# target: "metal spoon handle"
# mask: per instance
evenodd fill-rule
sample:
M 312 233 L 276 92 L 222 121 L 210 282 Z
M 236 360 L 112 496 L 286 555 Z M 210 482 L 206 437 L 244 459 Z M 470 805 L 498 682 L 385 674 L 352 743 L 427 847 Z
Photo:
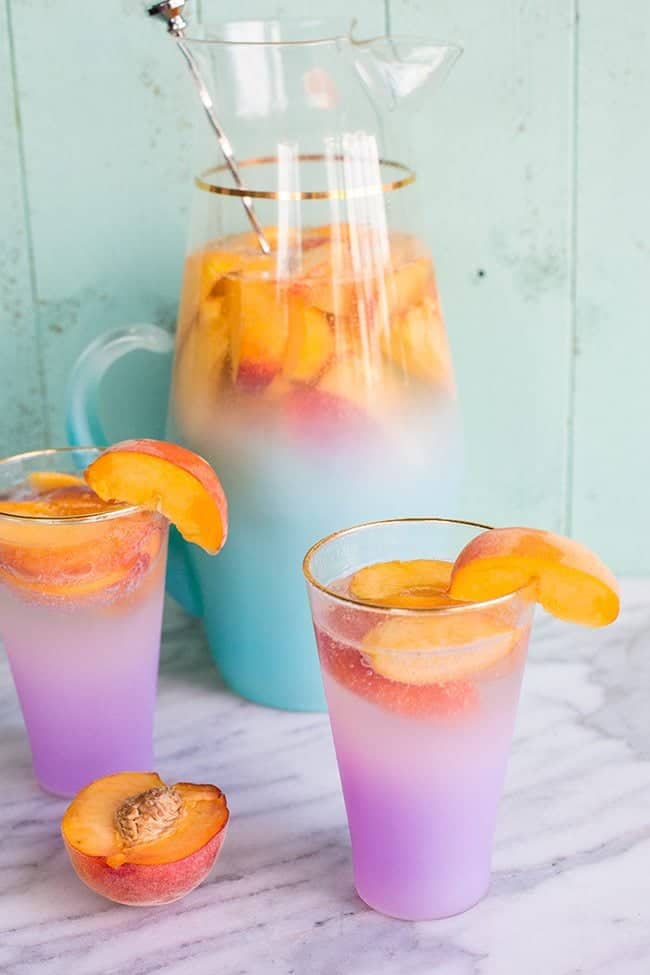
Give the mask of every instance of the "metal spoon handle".
M 241 177 L 231 144 L 215 113 L 213 102 L 195 59 L 185 42 L 185 30 L 187 25 L 181 13 L 186 0 L 163 0 L 148 9 L 150 16 L 160 15 L 167 21 L 169 33 L 173 36 L 187 64 L 208 120 L 215 134 L 226 164 L 238 189 L 245 190 L 245 185 Z M 264 235 L 262 227 L 255 213 L 251 197 L 244 195 L 241 200 L 262 252 L 267 255 L 271 252 L 271 248 Z

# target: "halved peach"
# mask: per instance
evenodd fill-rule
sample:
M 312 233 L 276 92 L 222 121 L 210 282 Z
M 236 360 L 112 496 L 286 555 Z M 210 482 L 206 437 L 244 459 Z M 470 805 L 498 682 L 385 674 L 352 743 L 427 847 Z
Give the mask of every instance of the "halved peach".
M 197 454 L 179 445 L 162 441 L 142 439 L 124 441 L 107 449 L 86 469 L 85 478 L 92 489 L 104 500 L 118 500 L 159 512 L 175 525 L 184 538 L 199 545 L 211 554 L 217 554 L 227 539 L 227 500 L 218 477 L 208 462 Z
M 593 626 L 607 625 L 617 618 L 620 606 L 617 580 L 607 566 L 590 550 L 576 541 L 548 531 L 526 528 L 500 528 L 484 532 L 469 542 L 456 559 L 451 578 L 450 595 L 461 600 L 480 601 L 495 598 L 533 584 L 537 601 L 551 614 L 563 620 Z
M 390 605 L 398 599 L 400 608 L 415 607 L 425 608 L 429 606 L 444 605 L 450 602 L 447 591 L 451 577 L 452 563 L 444 560 L 415 559 L 404 561 L 396 560 L 371 564 L 357 571 L 350 580 L 350 593 L 354 598 L 380 605 Z
M 94 891 L 118 903 L 142 906 L 165 904 L 183 897 L 203 881 L 212 867 L 222 845 L 229 816 L 226 798 L 217 786 L 182 783 L 168 787 L 156 773 L 123 772 L 96 780 L 79 792 L 67 809 L 62 820 L 62 834 L 73 868 L 82 881 Z
M 412 684 L 442 683 L 468 679 L 493 666 L 508 656 L 520 642 L 523 632 L 499 615 L 488 610 L 468 609 L 463 611 L 435 612 L 426 616 L 395 616 L 384 620 L 367 633 L 362 642 L 361 651 L 375 672 L 391 680 Z

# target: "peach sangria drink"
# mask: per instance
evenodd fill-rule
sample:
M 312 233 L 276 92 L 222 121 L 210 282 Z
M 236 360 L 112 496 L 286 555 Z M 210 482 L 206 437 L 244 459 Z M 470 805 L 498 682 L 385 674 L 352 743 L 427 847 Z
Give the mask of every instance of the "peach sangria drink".
M 482 530 L 480 525 L 432 519 L 412 519 L 363 525 L 328 537 L 309 550 L 304 563 L 333 736 L 350 829 L 355 883 L 359 896 L 377 911 L 403 919 L 434 919 L 463 912 L 482 898 L 489 885 L 493 834 L 513 730 L 535 601 L 561 618 L 596 626 L 611 622 L 619 612 L 616 580 L 595 555 L 567 538 L 529 529 Z
M 164 486 L 138 468 L 139 454 L 133 454 L 126 471 L 119 469 L 122 452 L 71 448 L 18 455 L 0 462 L 0 635 L 7 651 L 30 742 L 35 775 L 44 790 L 70 796 L 92 780 L 114 771 L 151 769 L 153 762 L 153 724 L 163 603 L 168 519 L 177 516 L 179 483 L 167 480 Z M 119 475 L 105 473 L 117 465 Z M 209 474 L 217 478 L 203 460 Z
M 187 258 L 179 318 L 172 400 L 173 432 L 218 465 L 230 497 L 234 543 L 210 577 L 200 573 L 205 617 L 210 640 L 225 679 L 245 696 L 289 709 L 319 707 L 322 692 L 317 671 L 303 653 L 309 624 L 296 568 L 310 540 L 346 521 L 400 514 L 407 508 L 424 514 L 434 498 L 441 505 L 454 492 L 459 458 L 454 382 L 431 258 L 416 236 L 349 222 L 302 229 L 264 228 L 273 252 L 262 255 L 252 234 L 244 233 L 213 242 Z M 251 593 L 255 593 L 255 612 L 250 609 Z

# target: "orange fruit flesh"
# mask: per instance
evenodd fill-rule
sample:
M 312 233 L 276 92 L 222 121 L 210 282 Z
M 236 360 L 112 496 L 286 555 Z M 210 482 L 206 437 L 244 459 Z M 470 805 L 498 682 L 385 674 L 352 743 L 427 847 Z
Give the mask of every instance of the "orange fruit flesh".
M 129 798 L 165 784 L 156 773 L 136 773 L 124 772 L 98 779 L 80 791 L 67 809 L 62 822 L 62 832 L 68 844 L 85 855 L 104 858 L 109 866 L 118 867 L 124 864 L 152 865 L 170 863 L 185 858 L 198 850 L 225 827 L 229 814 L 225 796 L 216 786 L 185 783 L 179 783 L 173 786 L 182 799 L 182 813 L 170 830 L 159 838 L 143 843 L 128 844 L 116 829 L 116 814 L 121 805 Z
M 454 563 L 444 560 L 417 559 L 405 561 L 397 560 L 369 565 L 355 573 L 348 585 L 350 595 L 368 604 L 391 609 L 429 610 L 466 607 L 464 612 L 385 617 L 365 632 L 361 641 L 360 652 L 375 673 L 386 679 L 409 685 L 443 684 L 453 681 L 464 681 L 496 664 L 511 653 L 518 644 L 523 632 L 507 610 L 473 608 L 449 595 L 449 587 Z
M 188 255 L 179 320 L 175 393 L 175 406 L 183 423 L 210 425 L 219 396 L 230 385 L 244 395 L 257 395 L 280 376 L 299 387 L 306 383 L 338 397 L 344 403 L 359 403 L 370 412 L 386 413 L 401 406 L 408 386 L 415 392 L 428 385 L 448 393 L 453 390 L 452 372 L 431 259 L 415 236 L 393 232 L 386 239 L 376 232 L 334 224 L 280 235 L 276 227 L 264 228 L 274 250 L 270 255 L 261 255 L 250 233 L 235 235 L 209 244 L 203 251 Z M 351 362 L 348 332 L 352 335 L 358 362 Z M 208 408 L 206 415 L 197 417 L 201 407 Z
M 361 650 L 375 672 L 390 679 L 411 684 L 442 683 L 467 679 L 497 664 L 514 650 L 523 634 L 522 630 L 492 611 L 467 608 L 467 612 L 408 617 L 392 617 L 380 623 L 368 632 L 362 641 Z
M 23 522 L 0 519 L 0 579 L 34 595 L 67 599 L 81 599 L 126 584 L 132 575 L 143 573 L 156 557 L 162 541 L 161 531 L 148 514 L 138 512 L 110 521 L 75 525 L 39 523 L 39 519 L 82 517 L 118 510 L 123 506 L 104 502 L 77 476 L 56 472 L 36 472 L 28 476 L 26 486 L 31 492 L 17 500 L 0 500 L 0 513 L 30 518 Z M 23 485 L 15 489 L 14 494 L 24 494 Z
M 103 502 L 92 490 L 82 483 L 82 485 L 56 488 L 44 491 L 35 497 L 25 499 L 0 501 L 0 513 L 29 517 L 58 518 L 85 516 L 102 513 L 113 510 L 121 505 Z
M 120 500 L 159 512 L 175 525 L 186 540 L 198 544 L 212 555 L 218 552 L 225 541 L 227 530 L 227 514 L 226 499 L 216 474 L 203 458 L 175 444 L 143 440 L 125 442 L 107 450 L 89 466 L 86 472 L 86 480 L 95 492 L 105 500 Z
M 54 471 L 35 471 L 27 475 L 27 482 L 32 489 L 38 493 L 42 493 L 64 487 L 77 486 L 84 486 L 84 482 L 82 477 L 72 474 Z
M 429 608 L 454 604 L 447 592 L 451 576 L 452 563 L 444 560 L 417 559 L 419 560 L 381 562 L 367 566 L 355 573 L 349 583 L 349 592 L 354 598 L 380 606 L 400 608 Z
M 450 593 L 455 598 L 472 601 L 492 599 L 518 590 L 533 583 L 536 600 L 550 613 L 559 619 L 591 626 L 607 625 L 617 617 L 620 606 L 617 580 L 605 564 L 590 550 L 571 539 L 546 531 L 524 528 L 505 528 L 487 531 L 473 539 L 458 556 L 452 574 Z

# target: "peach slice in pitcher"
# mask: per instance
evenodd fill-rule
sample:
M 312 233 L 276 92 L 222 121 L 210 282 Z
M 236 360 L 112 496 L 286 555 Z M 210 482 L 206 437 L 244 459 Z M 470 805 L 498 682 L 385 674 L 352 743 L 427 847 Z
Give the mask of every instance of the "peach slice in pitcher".
M 224 310 L 228 320 L 231 343 L 230 357 L 233 383 L 248 391 L 265 388 L 282 369 L 289 332 L 287 289 L 279 281 L 241 279 L 233 278 L 225 282 Z
M 470 541 L 457 557 L 453 568 L 449 592 L 452 597 L 469 601 L 481 601 L 497 598 L 533 583 L 536 600 L 550 613 L 560 619 L 595 627 L 607 625 L 615 620 L 619 611 L 619 597 L 617 580 L 607 566 L 590 550 L 576 541 L 548 531 L 526 528 L 499 528 L 486 531 Z
M 318 379 L 332 358 L 334 351 L 334 337 L 328 314 L 319 309 L 308 305 L 296 294 L 292 294 L 289 306 L 289 333 L 283 370 L 284 377 L 291 381 L 308 383 Z
M 165 904 L 183 897 L 203 881 L 211 869 L 222 846 L 229 815 L 226 797 L 216 786 L 185 783 L 167 786 L 156 773 L 122 772 L 96 780 L 79 792 L 65 812 L 61 825 L 64 842 L 73 867 L 80 879 L 92 890 L 113 901 L 128 905 L 147 906 Z
M 384 350 L 391 360 L 408 373 L 428 383 L 453 389 L 451 359 L 444 325 L 437 302 L 429 297 L 417 305 L 413 306 L 394 319 L 388 333 L 382 337 Z
M 354 598 L 380 606 L 393 606 L 399 608 L 429 608 L 454 604 L 447 591 L 451 580 L 452 563 L 444 560 L 414 559 L 415 560 L 382 562 L 366 566 L 355 573 L 350 582 L 350 593 Z
M 197 454 L 179 445 L 162 441 L 141 439 L 121 442 L 105 450 L 85 471 L 86 481 L 95 493 L 105 501 L 116 501 L 136 505 L 159 512 L 175 525 L 186 540 L 197 544 L 210 554 L 217 554 L 227 539 L 227 501 L 220 480 L 208 462 Z

